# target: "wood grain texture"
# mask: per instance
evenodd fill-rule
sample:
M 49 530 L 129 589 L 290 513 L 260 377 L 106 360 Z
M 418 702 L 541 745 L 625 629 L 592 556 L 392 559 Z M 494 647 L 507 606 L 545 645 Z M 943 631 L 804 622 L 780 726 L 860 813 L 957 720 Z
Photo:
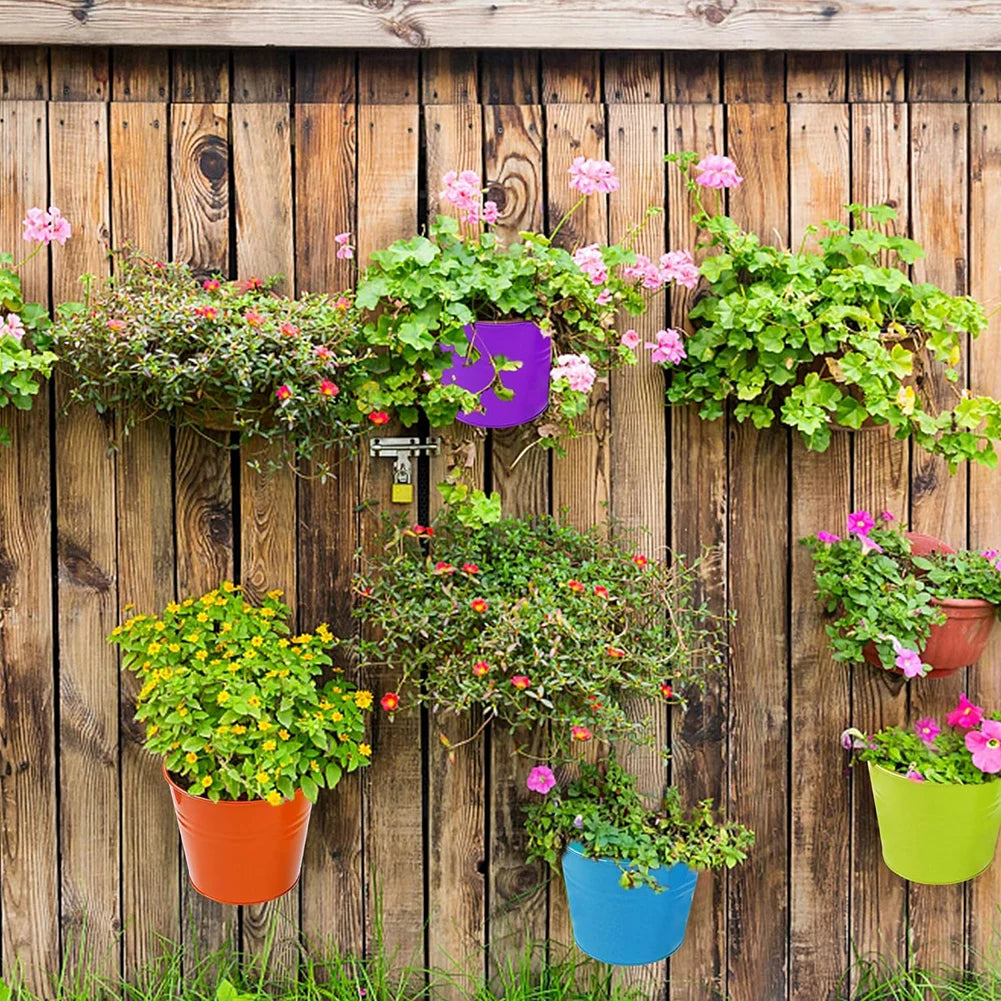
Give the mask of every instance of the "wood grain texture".
M 0 46 L 0 101 L 17 101 L 46 100 L 49 96 L 49 50 L 41 46 L 34 47 L 22 46 Z
M 105 46 L 82 51 L 72 48 L 56 46 L 50 50 L 51 97 L 56 101 L 108 101 L 110 91 L 110 68 L 109 51 Z
M 630 52 L 607 52 L 604 56 L 604 101 L 609 104 L 660 103 L 662 98 L 663 56 L 658 52 L 634 51 Z
M 471 102 L 476 103 L 478 98 L 478 76 L 477 53 L 469 49 L 433 50 L 423 54 L 421 62 L 422 78 L 422 103 L 426 105 L 457 105 Z
M 923 52 L 908 56 L 907 87 L 908 102 L 958 102 L 966 99 L 967 61 L 963 53 Z
M 671 544 L 675 552 L 694 558 L 707 546 L 721 547 L 721 564 L 706 568 L 702 578 L 702 595 L 716 613 L 723 614 L 727 606 L 725 565 L 727 534 L 727 420 L 708 422 L 699 419 L 696 406 L 674 407 L 670 413 L 671 482 L 670 501 Z M 727 663 L 723 672 L 710 679 L 706 691 L 693 699 L 686 713 L 672 712 L 671 778 L 688 804 L 711 797 L 722 811 L 727 805 L 726 746 Z M 688 936 L 691 945 L 670 958 L 671 1001 L 695 1001 L 726 996 L 726 874 L 705 872 L 697 880 Z M 667 106 L 667 147 L 669 152 L 697 151 L 701 154 L 723 151 L 723 106 L 696 102 Z M 667 174 L 668 249 L 696 248 L 698 232 L 691 221 L 692 205 L 680 172 L 672 168 Z M 669 325 L 685 330 L 691 330 L 687 317 L 696 292 L 674 287 L 670 296 Z M 706 57 L 708 73 L 718 60 L 715 55 Z M 704 94 L 700 84 L 695 84 L 698 99 Z
M 62 941 L 79 940 L 85 923 L 97 970 L 117 975 L 119 967 L 117 950 L 110 950 L 113 935 L 120 929 L 118 666 L 115 651 L 104 642 L 117 620 L 115 459 L 109 448 L 110 422 L 81 407 L 68 408 L 71 375 L 64 373 L 56 378 L 55 456 L 61 472 L 56 482 L 55 508 L 57 517 L 60 743 L 59 759 L 61 898 Z M 110 229 L 107 108 L 106 104 L 77 101 L 55 105 L 50 120 L 51 198 L 73 222 L 74 235 L 53 262 L 53 297 L 60 302 L 79 296 L 78 275 L 87 272 L 100 276 L 108 272 L 106 253 Z M 84 178 L 75 167 L 82 161 L 90 166 Z
M 846 54 L 842 52 L 823 52 L 819 53 L 789 53 L 786 62 L 786 98 L 789 103 L 803 102 L 812 104 L 828 102 L 841 103 L 845 101 L 847 89 Z
M 896 54 L 883 52 L 879 54 L 871 53 L 853 53 L 849 55 L 849 101 L 857 103 L 901 102 L 905 100 L 905 73 L 906 61 L 904 57 Z
M 542 103 L 547 104 L 587 104 L 599 102 L 602 98 L 600 53 L 595 52 L 573 51 L 542 52 L 541 57 Z
M 485 103 L 491 104 L 532 106 L 541 102 L 540 60 L 538 52 L 520 49 L 512 51 L 485 51 L 480 55 L 481 91 Z
M 738 52 L 724 54 L 723 60 L 724 101 L 728 104 L 768 104 L 781 102 L 784 94 L 783 84 L 785 64 L 785 59 L 781 52 Z
M 251 49 L 234 52 L 232 58 L 232 100 L 234 104 L 240 103 L 288 104 L 292 93 L 291 55 L 286 49 Z
M 917 281 L 933 281 L 949 293 L 964 293 L 967 285 L 967 210 L 964 180 L 967 174 L 967 118 L 965 106 L 945 103 L 912 105 L 910 122 L 912 235 L 926 249 L 926 256 L 911 268 Z M 914 448 L 911 484 L 912 529 L 936 536 L 957 548 L 966 547 L 968 470 L 964 467 L 951 477 L 944 462 Z M 963 885 L 939 887 L 911 884 L 909 890 L 909 932 L 914 963 L 929 965 L 962 963 L 965 930 L 954 919 L 964 908 Z M 960 692 L 967 689 L 965 670 L 934 684 L 910 683 L 910 719 L 931 715 L 941 719 L 955 706 Z M 941 407 L 955 405 L 955 391 L 935 369 L 924 381 L 920 389 Z M 967 382 L 962 375 L 956 389 Z
M 715 104 L 722 100 L 721 60 L 719 53 L 687 52 L 672 52 L 664 55 L 664 100 L 670 103 L 704 103 Z
M 119 102 L 166 102 L 170 97 L 169 49 L 164 48 L 120 48 L 112 51 L 111 100 Z
M 173 810 L 160 773 L 160 762 L 144 750 L 145 727 L 134 720 L 135 700 L 141 684 L 131 671 L 121 673 L 120 711 L 122 790 L 122 909 L 124 917 L 124 967 L 130 973 L 157 955 L 158 938 L 178 939 L 179 931 L 178 839 L 174 834 Z M 142 417 L 130 434 L 121 438 L 117 464 L 119 607 L 133 603 L 139 613 L 157 613 L 175 597 L 171 435 L 165 422 Z M 169 201 L 167 108 L 164 103 L 113 103 L 110 108 L 111 228 L 113 244 L 131 241 L 161 259 L 168 256 Z M 133 73 L 134 91 L 146 92 L 151 82 Z
M 2 813 L 2 946 L 5 971 L 19 963 L 28 989 L 43 994 L 60 959 L 60 929 L 53 910 L 59 894 L 56 764 L 53 578 L 50 472 L 50 390 L 44 386 L 29 413 L 6 407 L 0 410 L 0 425 L 10 431 L 13 447 L 0 449 L 0 809 Z M 20 245 L 22 210 L 46 203 L 48 182 L 46 106 L 41 101 L 0 102 L 0 188 L 16 211 L 0 213 L 0 247 Z M 22 271 L 23 289 L 28 299 L 48 303 L 49 268 L 47 256 L 40 255 Z
M 793 741 L 791 766 L 792 824 L 791 830 L 790 997 L 823 997 L 849 966 L 849 839 L 829 836 L 832 830 L 849 831 L 851 824 L 850 781 L 838 778 L 843 765 L 843 752 L 835 739 L 819 742 Z M 851 433 L 835 431 L 826 453 L 809 452 L 794 433 L 791 461 L 791 699 L 790 724 L 794 733 L 840 733 L 851 713 L 850 671 L 845 665 L 832 661 L 822 613 L 813 596 L 813 561 L 807 549 L 796 541 L 824 527 L 839 530 L 850 508 Z M 828 218 L 848 222 L 845 208 L 850 196 L 849 108 L 845 104 L 791 105 L 789 127 L 791 243 L 798 246 L 808 227 Z M 816 250 L 815 237 L 806 246 Z
M 230 100 L 231 57 L 229 52 L 224 49 L 198 47 L 174 50 L 171 62 L 172 68 L 171 101 L 185 103 L 200 103 L 225 102 Z M 171 37 L 166 40 L 170 44 L 184 44 L 179 40 Z
M 788 436 L 783 427 L 760 431 L 746 424 L 731 426 L 728 453 L 729 487 L 729 594 L 739 617 L 731 636 L 733 658 L 729 694 L 729 757 L 730 813 L 760 834 L 749 860 L 729 874 L 728 954 L 729 990 L 734 1001 L 757 1001 L 762 997 L 783 997 L 788 973 L 786 926 L 788 919 L 788 763 L 772 749 L 785 746 L 790 731 L 787 717 L 789 640 L 787 626 L 789 539 L 778 525 L 787 506 Z M 733 105 L 729 107 L 727 149 L 740 166 L 746 182 L 731 195 L 731 211 L 737 222 L 770 241 L 787 242 L 787 126 L 785 106 L 777 105 Z
M 840 6 L 819 6 L 806 0 L 781 0 L 765 5 L 747 2 L 708 6 L 640 0 L 614 8 L 578 0 L 560 0 L 487 6 L 467 0 L 404 3 L 388 7 L 361 6 L 347 2 L 323 3 L 318 0 L 291 0 L 278 6 L 263 0 L 247 0 L 237 17 L 226 0 L 111 0 L 97 7 L 80 7 L 71 0 L 1 0 L 0 29 L 11 44 L 144 44 L 161 39 L 175 45 L 204 45 L 207 38 L 220 45 L 272 45 L 277 37 L 286 45 L 306 47 L 342 45 L 375 48 L 519 47 L 527 39 L 544 48 L 746 50 L 773 49 L 915 49 L 931 38 L 939 50 L 991 49 L 1001 38 L 1001 15 L 991 0 L 896 0 L 892 3 L 862 0 Z

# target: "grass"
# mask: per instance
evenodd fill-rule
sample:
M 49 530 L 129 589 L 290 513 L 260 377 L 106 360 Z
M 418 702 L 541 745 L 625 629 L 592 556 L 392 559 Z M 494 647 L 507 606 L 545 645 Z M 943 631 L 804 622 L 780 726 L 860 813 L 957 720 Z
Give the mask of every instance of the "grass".
M 975 972 L 946 967 L 935 969 L 906 969 L 878 958 L 858 960 L 852 972 L 856 985 L 854 992 L 841 991 L 840 997 L 850 997 L 852 1001 L 1001 1001 L 1001 969 L 996 962 L 989 962 Z

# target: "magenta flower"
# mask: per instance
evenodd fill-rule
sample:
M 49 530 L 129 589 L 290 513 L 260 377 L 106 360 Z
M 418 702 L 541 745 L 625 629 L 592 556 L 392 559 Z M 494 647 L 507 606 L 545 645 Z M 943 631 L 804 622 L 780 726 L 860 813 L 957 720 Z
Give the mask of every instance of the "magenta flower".
M 636 330 L 632 329 L 628 329 L 622 335 L 621 342 L 626 348 L 634 349 L 640 344 L 640 337 Z
M 858 749 L 864 749 L 869 746 L 864 734 L 856 728 L 850 727 L 842 732 L 840 739 L 843 748 L 847 750 Z
M 995 569 L 1001 570 L 1001 551 L 994 549 L 989 549 L 981 552 L 981 555 L 986 559 L 992 563 Z
M 571 355 L 559 355 L 556 360 L 556 364 L 551 370 L 551 381 L 565 380 L 571 390 L 587 393 L 591 390 L 596 378 L 597 374 L 586 355 Z
M 578 155 L 567 172 L 571 175 L 570 186 L 584 195 L 599 194 L 609 194 L 619 188 L 619 181 L 615 174 L 615 169 L 611 163 L 606 160 L 595 160 Z
M 868 511 L 862 510 L 850 513 L 847 522 L 847 531 L 848 535 L 855 534 L 861 537 L 866 536 L 874 526 L 874 520 Z
M 923 775 L 918 771 L 910 766 L 906 774 L 906 778 L 915 782 L 922 782 L 926 781 Z
M 894 516 L 889 510 L 885 510 L 881 512 L 880 518 L 885 522 L 890 522 L 894 521 Z
M 655 335 L 657 339 L 656 344 L 646 343 L 646 348 L 652 351 L 650 360 L 654 363 L 660 363 L 667 362 L 673 364 L 677 364 L 687 356 L 684 346 L 681 332 L 674 328 L 658 331 Z
M 1001 772 L 1001 721 L 989 720 L 984 720 L 980 730 L 968 732 L 965 737 L 965 746 L 971 752 L 974 765 L 983 772 L 991 774 Z
M 71 227 L 69 222 L 63 218 L 59 209 L 50 205 L 48 212 L 36 207 L 29 209 L 25 218 L 22 222 L 23 228 L 23 237 L 25 241 L 48 246 L 53 240 L 63 246 L 71 235 Z
M 23 323 L 18 314 L 13 313 L 9 313 L 4 321 L 0 321 L 0 339 L 7 335 L 17 341 L 21 341 L 24 335 L 25 329 Z
M 695 169 L 699 172 L 695 182 L 703 187 L 718 189 L 737 187 L 744 179 L 737 173 L 737 167 L 734 161 L 728 157 L 716 154 L 712 154 L 705 157 L 697 163 Z
M 556 785 L 556 781 L 553 771 L 547 766 L 541 765 L 533 768 L 530 772 L 526 781 L 526 785 L 529 790 L 545 795 Z
M 931 745 L 941 731 L 941 729 L 936 720 L 932 717 L 925 717 L 916 721 L 914 725 L 916 733 L 926 744 Z
M 499 217 L 499 211 L 498 207 L 494 201 L 490 200 L 483 203 L 482 212 L 482 218 L 485 223 L 491 225 L 495 224 Z
M 346 232 L 335 235 L 334 241 L 337 246 L 336 255 L 337 259 L 350 259 L 354 257 L 354 252 L 349 243 L 351 236 L 350 232 Z
M 948 714 L 947 719 L 948 725 L 970 730 L 978 726 L 983 718 L 984 710 L 968 700 L 966 693 L 962 693 L 956 708 Z
M 867 535 L 860 535 L 859 540 L 864 554 L 871 552 L 883 553 L 884 551 L 882 547 Z
M 840 537 L 832 533 L 824 531 L 817 531 L 816 536 L 818 541 L 829 544 L 836 543 L 841 541 Z
M 607 267 L 598 243 L 594 243 L 580 248 L 573 254 L 573 260 L 583 272 L 589 276 L 593 284 L 600 285 L 606 281 L 608 276 Z
M 661 276 L 665 282 L 672 281 L 689 289 L 695 288 L 699 279 L 699 269 L 695 264 L 691 253 L 687 250 L 678 250 L 662 255 L 660 259 Z
M 895 659 L 895 664 L 908 679 L 923 675 L 924 671 L 924 666 L 920 656 L 916 651 L 903 648 L 897 652 Z

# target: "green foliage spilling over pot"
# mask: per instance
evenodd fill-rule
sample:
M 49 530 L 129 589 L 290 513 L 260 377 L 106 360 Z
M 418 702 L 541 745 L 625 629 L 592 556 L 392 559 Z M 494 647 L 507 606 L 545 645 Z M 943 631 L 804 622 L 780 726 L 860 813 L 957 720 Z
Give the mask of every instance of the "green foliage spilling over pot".
M 730 868 L 745 860 L 755 835 L 740 823 L 720 822 L 714 818 L 712 800 L 704 800 L 691 810 L 683 809 L 677 789 L 670 786 L 652 809 L 636 789 L 636 779 L 612 758 L 600 765 L 580 763 L 579 777 L 569 782 L 564 791 L 558 788 L 552 771 L 546 766 L 538 766 L 529 774 L 528 787 L 546 798 L 528 805 L 526 825 L 529 838 L 529 859 L 541 859 L 556 868 L 569 842 L 578 842 L 587 857 L 611 859 L 622 869 L 621 886 L 659 886 L 650 872 L 682 862 L 696 870 Z
M 215 278 L 198 281 L 186 265 L 160 262 L 130 251 L 115 257 L 115 276 L 101 280 L 84 277 L 85 301 L 61 306 L 50 340 L 74 379 L 70 398 L 103 412 L 115 409 L 125 432 L 150 414 L 161 414 L 178 423 L 199 427 L 231 424 L 244 440 L 252 437 L 282 445 L 282 462 L 314 461 L 325 474 L 333 445 L 351 443 L 370 426 L 350 397 L 366 350 L 359 345 L 357 315 L 350 297 L 306 294 L 295 300 L 272 292 L 276 279 L 230 282 Z
M 896 217 L 888 206 L 848 205 L 852 226 L 831 220 L 807 229 L 807 236 L 821 232 L 815 250 L 777 248 L 742 229 L 722 208 L 722 189 L 736 187 L 741 181 L 732 160 L 687 153 L 668 156 L 683 173 L 697 209 L 692 220 L 704 235 L 704 246 L 718 251 L 700 264 L 704 290 L 690 314 L 695 329 L 684 345 L 684 357 L 664 361 L 670 373 L 668 399 L 673 404 L 696 403 L 703 419 L 719 419 L 730 402 L 736 419 L 763 428 L 780 422 L 799 431 L 808 448 L 823 452 L 829 445 L 832 428 L 854 429 L 887 424 L 896 438 L 912 438 L 922 449 L 945 458 L 951 469 L 967 458 L 993 467 L 997 464 L 996 443 L 1001 436 L 1001 402 L 957 388 L 952 406 L 942 409 L 916 389 L 918 370 L 926 363 L 939 368 L 950 384 L 958 383 L 962 370 L 961 348 L 967 336 L 977 337 L 987 326 L 983 307 L 969 296 L 951 296 L 933 284 L 911 281 L 906 269 L 925 254 L 915 241 L 879 229 Z M 713 212 L 704 206 L 705 192 L 714 189 L 718 198 Z
M 167 770 L 187 783 L 187 792 L 216 801 L 264 799 L 276 806 L 299 790 L 313 803 L 320 787 L 333 788 L 344 773 L 368 764 L 372 749 L 365 739 L 365 714 L 372 704 L 371 692 L 355 690 L 338 669 L 327 683 L 319 677 L 332 663 L 328 652 L 335 639 L 323 623 L 313 633 L 291 634 L 289 608 L 281 603 L 282 591 L 273 589 L 258 608 L 245 601 L 241 586 L 228 582 L 202 596 L 168 604 L 162 615 L 135 614 L 113 630 L 108 639 L 122 650 L 124 667 L 134 672 L 143 683 L 137 699 L 136 719 L 146 724 L 145 748 L 163 759 Z
M 726 619 L 712 612 L 699 596 L 703 561 L 649 559 L 631 545 L 627 536 L 605 536 L 605 527 L 582 531 L 548 517 L 529 520 L 508 518 L 484 527 L 466 526 L 448 514 L 431 527 L 390 525 L 382 542 L 366 560 L 356 585 L 360 598 L 356 614 L 379 638 L 360 643 L 361 669 L 389 669 L 399 673 L 398 691 L 386 693 L 382 706 L 390 712 L 414 702 L 429 706 L 442 717 L 482 710 L 485 724 L 495 719 L 515 730 L 532 731 L 549 722 L 554 745 L 565 747 L 577 741 L 623 737 L 649 743 L 649 722 L 626 711 L 626 699 L 644 698 L 683 704 L 686 688 L 704 686 L 708 676 L 724 664 Z

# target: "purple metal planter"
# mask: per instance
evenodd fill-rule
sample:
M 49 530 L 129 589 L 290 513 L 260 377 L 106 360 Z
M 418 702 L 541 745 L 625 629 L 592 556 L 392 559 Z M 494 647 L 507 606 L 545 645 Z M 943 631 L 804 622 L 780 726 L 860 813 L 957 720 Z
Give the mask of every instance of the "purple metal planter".
M 480 356 L 476 362 L 468 363 L 459 356 L 443 374 L 442 381 L 444 385 L 455 384 L 474 393 L 480 393 L 485 412 L 460 413 L 457 418 L 460 422 L 483 428 L 504 428 L 528 423 L 543 413 L 548 406 L 551 363 L 551 341 L 536 324 L 528 321 L 478 321 L 465 327 L 466 335 Z M 498 399 L 492 389 L 483 392 L 493 379 L 494 369 L 490 358 L 500 354 L 510 361 L 521 361 L 519 370 L 501 373 L 503 384 L 515 393 L 511 400 Z M 455 352 L 451 347 L 445 346 L 446 351 Z

